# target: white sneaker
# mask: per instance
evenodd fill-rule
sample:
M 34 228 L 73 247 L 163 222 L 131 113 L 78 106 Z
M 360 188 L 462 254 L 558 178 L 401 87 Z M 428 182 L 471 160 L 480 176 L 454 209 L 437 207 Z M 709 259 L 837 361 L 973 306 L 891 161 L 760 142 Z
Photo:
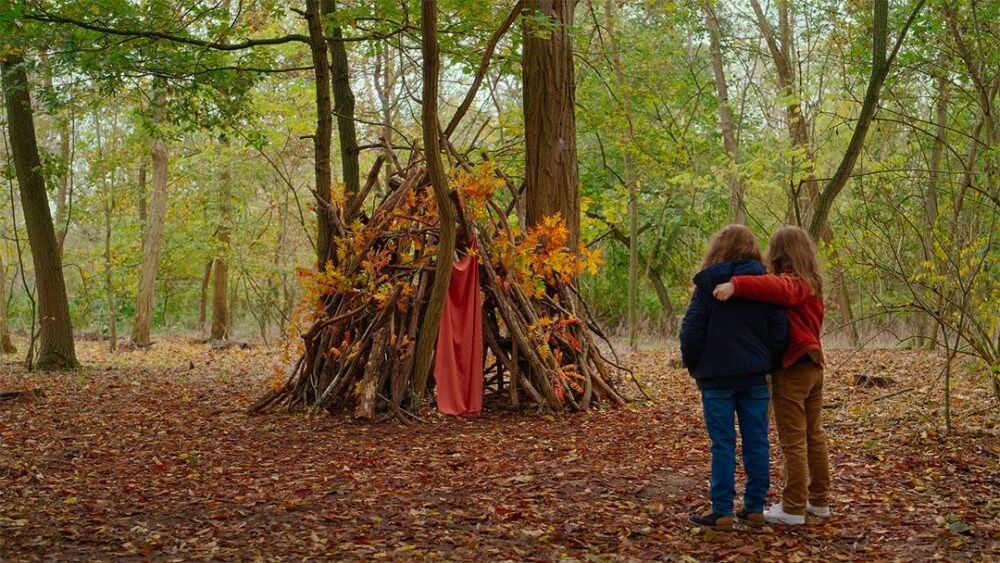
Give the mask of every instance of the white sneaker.
M 764 518 L 766 522 L 773 524 L 798 525 L 803 525 L 805 522 L 805 515 L 796 515 L 785 513 L 780 502 L 772 506 L 771 508 L 764 511 Z
M 812 505 L 807 501 L 806 512 L 814 516 L 822 518 L 830 517 L 831 513 L 829 506 L 819 507 Z

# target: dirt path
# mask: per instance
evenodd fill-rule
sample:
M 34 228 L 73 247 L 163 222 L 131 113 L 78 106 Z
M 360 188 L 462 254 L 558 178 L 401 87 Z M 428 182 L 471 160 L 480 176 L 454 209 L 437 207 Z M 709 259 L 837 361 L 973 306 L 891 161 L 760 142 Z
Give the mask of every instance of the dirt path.
M 269 375 L 270 354 L 262 350 L 208 351 L 204 346 L 168 341 L 147 352 L 127 352 L 111 359 L 88 344 L 80 354 L 90 368 L 79 373 L 28 377 L 10 362 L 0 364 L 0 390 L 38 385 L 47 393 L 39 402 L 0 402 L 0 560 L 65 559 L 376 559 L 516 560 L 603 559 L 734 560 L 776 557 L 789 560 L 953 559 L 990 560 L 1000 557 L 1000 475 L 996 410 L 980 412 L 989 405 L 985 386 L 959 376 L 955 407 L 961 430 L 947 442 L 936 433 L 940 417 L 930 405 L 940 400 L 940 388 L 933 388 L 939 363 L 933 355 L 894 351 L 833 354 L 828 378 L 829 428 L 835 467 L 835 517 L 797 529 L 779 528 L 760 533 L 713 534 L 687 525 L 687 513 L 706 506 L 708 455 L 696 389 L 681 369 L 667 367 L 674 352 L 647 351 L 631 359 L 659 401 L 613 412 L 555 418 L 495 412 L 471 421 L 428 415 L 428 422 L 405 429 L 392 422 L 364 427 L 339 418 L 293 414 L 248 417 L 244 412 Z M 856 388 L 851 383 L 859 373 L 894 377 L 889 388 Z M 774 450 L 772 499 L 780 488 L 780 456 Z

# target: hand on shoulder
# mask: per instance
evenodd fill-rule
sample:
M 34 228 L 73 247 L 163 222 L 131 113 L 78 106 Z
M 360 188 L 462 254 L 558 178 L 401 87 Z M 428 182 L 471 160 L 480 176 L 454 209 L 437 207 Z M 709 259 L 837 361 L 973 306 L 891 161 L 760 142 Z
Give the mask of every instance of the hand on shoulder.
M 726 301 L 734 295 L 735 288 L 732 282 L 726 282 L 716 286 L 713 291 L 713 296 L 720 301 Z

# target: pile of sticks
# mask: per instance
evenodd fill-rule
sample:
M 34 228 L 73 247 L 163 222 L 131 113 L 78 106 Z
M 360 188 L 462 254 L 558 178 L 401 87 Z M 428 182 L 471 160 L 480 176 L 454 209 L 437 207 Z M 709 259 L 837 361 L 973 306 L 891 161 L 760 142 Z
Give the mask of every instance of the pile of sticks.
M 414 381 L 434 381 L 414 376 L 414 347 L 433 281 L 439 231 L 437 209 L 424 166 L 414 161 L 390 178 L 389 189 L 367 216 L 358 204 L 345 206 L 357 220 L 339 222 L 343 232 L 334 237 L 326 271 L 302 275 L 309 322 L 301 337 L 300 354 L 283 385 L 280 380 L 250 408 L 252 412 L 299 408 L 354 413 L 358 418 L 373 419 L 388 412 L 403 421 L 412 420 L 421 406 L 415 398 L 429 396 L 428 389 L 416 389 Z M 518 272 L 499 255 L 516 247 L 522 236 L 507 222 L 516 205 L 501 206 L 493 194 L 477 194 L 476 213 L 466 213 L 462 184 L 451 193 L 458 211 L 458 253 L 470 252 L 473 238 L 477 240 L 483 301 L 484 356 L 487 397 L 516 408 L 535 407 L 544 412 L 581 411 L 600 406 L 617 406 L 626 402 L 618 389 L 627 370 L 617 360 L 613 348 L 589 316 L 573 285 L 565 280 L 546 278 L 542 292 L 526 287 L 523 271 Z M 466 171 L 473 175 L 476 170 L 466 164 Z

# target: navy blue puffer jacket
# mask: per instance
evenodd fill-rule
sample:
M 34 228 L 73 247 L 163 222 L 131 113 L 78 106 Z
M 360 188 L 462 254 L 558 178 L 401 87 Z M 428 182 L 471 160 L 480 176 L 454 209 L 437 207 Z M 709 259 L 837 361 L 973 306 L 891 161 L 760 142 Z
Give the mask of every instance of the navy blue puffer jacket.
M 716 300 L 712 295 L 713 288 L 737 275 L 758 275 L 766 273 L 764 266 L 756 260 L 741 260 L 720 263 L 709 267 L 694 276 L 696 289 L 681 325 L 680 342 L 683 363 L 702 389 L 738 388 L 765 384 L 765 374 L 780 368 L 780 357 L 787 344 L 789 332 L 788 323 L 784 310 L 779 306 L 734 297 L 725 302 Z

